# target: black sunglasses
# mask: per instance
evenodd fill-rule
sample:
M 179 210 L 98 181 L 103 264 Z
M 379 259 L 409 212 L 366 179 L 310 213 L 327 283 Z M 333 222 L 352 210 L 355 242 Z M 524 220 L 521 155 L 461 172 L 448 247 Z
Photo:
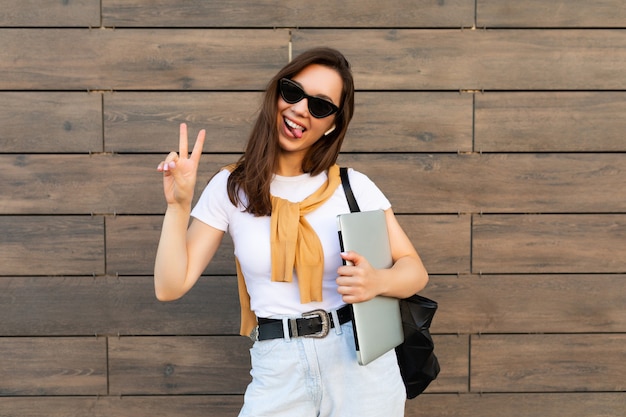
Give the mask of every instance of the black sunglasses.
M 294 104 L 306 98 L 307 100 L 309 113 L 314 117 L 319 119 L 324 118 L 338 112 L 339 108 L 331 102 L 325 99 L 308 95 L 304 91 L 298 84 L 291 80 L 283 77 L 279 82 L 279 88 L 280 94 L 284 101 L 290 104 Z

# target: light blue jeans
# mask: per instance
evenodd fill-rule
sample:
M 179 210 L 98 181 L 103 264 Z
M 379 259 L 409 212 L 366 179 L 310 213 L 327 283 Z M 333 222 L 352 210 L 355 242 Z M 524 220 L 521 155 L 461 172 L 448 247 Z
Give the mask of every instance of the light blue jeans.
M 278 339 L 256 342 L 250 350 L 252 366 L 251 374 L 253 378 L 245 393 L 244 405 L 239 415 L 243 417 L 403 417 L 406 398 L 405 390 L 399 371 L 395 354 L 393 350 L 365 366 L 359 365 L 356 358 L 352 322 L 341 325 L 341 330 L 331 329 L 327 337 L 320 339 L 298 337 L 290 340 Z

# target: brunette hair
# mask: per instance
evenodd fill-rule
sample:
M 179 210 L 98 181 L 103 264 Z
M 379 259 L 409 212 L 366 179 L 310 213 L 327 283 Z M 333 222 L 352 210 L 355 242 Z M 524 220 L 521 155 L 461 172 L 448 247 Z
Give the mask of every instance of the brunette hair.
M 335 117 L 336 130 L 319 140 L 310 148 L 302 162 L 302 171 L 315 176 L 335 164 L 350 121 L 354 110 L 354 84 L 349 62 L 339 51 L 329 48 L 314 48 L 303 53 L 295 58 L 278 72 L 268 83 L 260 112 L 249 138 L 245 152 L 236 164 L 228 179 L 227 187 L 229 198 L 233 204 L 242 203 L 240 192 L 246 195 L 246 211 L 256 216 L 271 215 L 270 185 L 275 171 L 275 165 L 279 151 L 277 117 L 277 105 L 279 96 L 278 87 L 279 80 L 283 78 L 291 79 L 308 66 L 314 64 L 322 65 L 336 70 L 342 79 L 343 85 L 339 110 Z

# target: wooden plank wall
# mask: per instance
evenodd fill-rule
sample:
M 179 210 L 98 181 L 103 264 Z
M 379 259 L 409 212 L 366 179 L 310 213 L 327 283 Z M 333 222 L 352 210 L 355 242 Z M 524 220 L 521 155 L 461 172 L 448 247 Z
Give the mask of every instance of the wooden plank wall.
M 248 340 L 237 336 L 238 318 L 231 242 L 226 243 L 197 286 L 179 302 L 159 303 L 154 299 L 151 273 L 164 205 L 156 165 L 163 155 L 176 148 L 178 123 L 188 122 L 192 134 L 205 127 L 209 134 L 200 177 L 206 179 L 219 167 L 234 160 L 244 145 L 266 80 L 293 55 L 318 44 L 340 48 L 354 65 L 358 108 L 340 162 L 366 172 L 385 190 L 431 273 L 431 285 L 423 292 L 441 303 L 433 327 L 442 369 L 439 379 L 418 399 L 408 402 L 406 416 L 512 417 L 618 417 L 626 410 L 626 77 L 626 6 L 623 0 L 461 0 L 317 1 L 93 0 L 59 1 L 3 0 L 0 13 L 0 415 L 25 417 L 96 416 L 236 416 L 249 378 Z

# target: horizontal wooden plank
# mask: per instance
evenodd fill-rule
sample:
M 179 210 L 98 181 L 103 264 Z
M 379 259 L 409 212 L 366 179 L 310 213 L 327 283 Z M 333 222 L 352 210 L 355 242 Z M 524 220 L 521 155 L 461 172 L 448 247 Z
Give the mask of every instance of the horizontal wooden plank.
M 554 0 L 549 2 L 541 0 L 527 0 L 523 2 L 512 0 L 477 0 L 477 27 L 532 27 L 537 28 L 586 27 L 594 28 L 603 27 L 618 27 L 622 28 L 626 26 L 626 9 L 622 0 L 596 0 L 592 2 L 584 0 Z
M 208 335 L 212 334 L 239 335 L 239 308 L 236 277 L 202 277 L 191 291 L 179 300 L 165 303 L 155 299 L 153 277 L 103 277 L 0 277 L 0 316 L 12 319 L 0 321 L 0 336 L 117 335 Z
M 195 138 L 195 132 L 201 128 L 207 129 L 207 140 L 204 147 L 205 152 L 241 152 L 245 147 L 260 104 L 260 93 L 237 92 L 223 93 L 199 92 L 179 93 L 141 93 L 120 92 L 104 95 L 105 129 L 105 150 L 112 152 L 169 152 L 177 144 L 178 124 L 183 121 L 189 124 L 191 138 Z M 355 96 L 355 114 L 342 149 L 347 152 L 452 152 L 472 150 L 472 95 L 453 93 L 375 92 L 357 92 Z
M 110 152 L 155 152 L 166 153 L 172 150 L 178 150 L 178 125 L 183 122 L 187 123 L 190 142 L 195 140 L 197 131 L 205 128 L 207 133 L 203 152 L 240 152 L 244 150 L 258 110 L 261 104 L 261 94 L 248 92 L 212 93 L 189 92 L 185 93 L 120 93 L 104 95 L 105 139 L 105 149 Z
M 504 416 L 517 417 L 535 417 L 539 416 L 552 417 L 566 416 L 571 417 L 617 417 L 622 415 L 626 405 L 626 396 L 622 393 L 600 393 L 587 392 L 583 393 L 537 393 L 517 394 L 513 393 L 501 394 L 478 393 L 474 394 L 442 394 L 432 395 L 424 394 L 413 400 L 407 402 L 405 417 L 421 417 L 425 415 L 436 417 L 500 417 Z
M 618 154 L 342 154 L 338 163 L 360 170 L 371 177 L 390 199 L 397 213 L 547 213 L 624 212 L 626 189 L 623 185 L 623 156 Z M 79 214 L 102 213 L 133 214 L 162 214 L 165 208 L 160 174 L 156 170 L 157 165 L 166 155 L 100 155 L 0 155 L 0 192 L 13 197 L 0 206 L 0 212 L 6 214 Z M 196 189 L 196 199 L 212 175 L 225 165 L 236 161 L 237 155 L 206 154 L 202 159 Z M 50 170 L 53 165 L 64 168 Z M 81 198 L 66 198 L 72 194 Z
M 488 93 L 475 95 L 475 147 L 476 151 L 497 152 L 599 152 L 626 151 L 626 142 L 624 138 L 626 123 L 622 115 L 626 113 L 626 94 L 619 92 L 556 92 L 550 93 L 535 92 L 531 93 Z
M 162 214 L 165 208 L 162 186 L 162 175 L 155 170 L 159 162 L 165 158 L 166 154 L 133 156 L 124 155 L 96 154 L 86 155 L 0 155 L 0 191 L 13 197 L 0 206 L 0 212 L 7 214 L 81 214 L 104 213 L 112 214 L 135 213 L 149 213 Z M 235 161 L 239 157 L 231 155 L 206 155 L 199 169 L 196 196 L 198 198 L 207 181 L 222 167 Z M 62 167 L 62 169 L 51 169 L 51 167 Z M 79 196 L 79 198 L 68 198 L 68 196 Z
M 619 417 L 626 406 L 626 397 L 621 393 L 601 393 L 587 392 L 581 393 L 464 394 L 423 394 L 416 399 L 407 402 L 405 417 L 420 417 L 424 415 L 435 417 L 499 417 L 503 415 L 521 417 L 549 416 L 554 417 L 566 415 L 570 417 Z M 164 396 L 122 396 L 76 397 L 0 397 L 0 407 L 6 417 L 63 417 L 70 416 L 101 417 L 167 417 L 173 415 L 183 415 L 187 417 L 205 417 L 210 409 L 212 417 L 236 417 L 243 402 L 243 396 L 235 395 L 219 396 L 205 395 L 168 395 Z
M 440 154 L 429 155 L 407 154 L 345 154 L 340 156 L 340 164 L 353 167 L 367 174 L 386 193 L 397 213 L 466 213 L 470 212 L 521 213 L 623 212 L 626 193 L 624 182 L 623 156 L 619 154 L 469 154 L 452 155 Z
M 167 417 L 175 415 L 189 417 L 206 417 L 209 409 L 211 417 L 236 417 L 243 403 L 243 395 L 205 396 L 194 395 L 188 396 L 179 396 L 168 395 L 164 396 L 136 396 L 60 397 L 0 397 L 0 407 L 5 417 L 66 417 L 70 416 L 93 417 Z
M 305 0 L 297 0 L 286 3 L 279 0 L 268 0 L 261 2 L 251 2 L 247 0 L 233 0 L 226 2 L 210 2 L 199 0 L 186 1 L 182 3 L 172 0 L 105 0 L 103 4 L 103 25 L 116 27 L 137 26 L 216 27 L 394 27 L 420 26 L 439 27 L 452 27 L 471 26 L 474 20 L 474 4 L 472 0 L 452 0 L 436 2 L 425 0 L 391 0 L 384 2 L 364 2 L 357 0 L 348 0 L 340 2 L 329 0 L 319 0 L 314 5 L 314 13 L 311 13 L 311 4 Z
M 102 98 L 100 94 L 74 93 L 12 93 L 2 92 L 0 96 L 0 152 L 30 153 L 45 152 L 102 152 L 103 148 L 102 127 Z
M 469 383 L 469 336 L 445 335 L 434 335 L 432 336 L 435 347 L 434 351 L 440 365 L 440 372 L 436 379 L 431 383 L 425 391 L 425 393 L 432 393 L 455 392 L 459 393 L 468 391 Z
M 439 306 L 431 328 L 432 333 L 581 333 L 626 333 L 626 312 L 623 307 L 626 303 L 626 274 L 590 275 L 566 274 L 532 275 L 432 276 L 423 294 L 439 302 Z
M 0 242 L 0 275 L 56 275 L 99 274 L 104 273 L 104 225 L 103 218 L 87 216 L 80 217 L 62 216 L 0 216 L 0 228 L 2 235 Z
M 76 27 L 95 27 L 100 26 L 100 0 L 47 1 L 43 2 L 36 0 L 3 0 L 0 10 L 0 27 Z
M 107 273 L 114 275 L 152 274 L 163 220 L 162 216 L 117 216 L 106 220 Z M 205 274 L 218 275 L 236 274 L 234 251 L 231 235 L 225 234 L 221 245 L 211 262 L 204 272 Z
M 626 89 L 626 80 L 622 72 L 626 65 L 626 39 L 620 30 L 552 30 L 548 31 L 522 30 L 335 30 L 316 30 L 300 29 L 293 31 L 292 39 L 294 55 L 319 44 L 338 48 L 344 52 L 353 67 L 356 88 L 361 89 L 374 89 L 457 90 L 461 89 L 492 90 L 612 90 Z
M 288 62 L 288 45 L 289 32 L 285 30 L 208 30 L 101 29 L 97 30 L 63 29 L 5 29 L 0 31 L 0 89 L 23 90 L 192 90 L 196 89 L 235 90 L 261 89 L 280 67 Z
M 418 216 L 412 215 L 397 215 L 397 219 L 417 250 L 427 270 L 431 274 L 469 273 L 471 261 L 470 249 L 471 245 L 471 215 L 422 215 Z
M 626 374 L 626 352 L 624 348 L 626 341 L 626 334 L 579 334 L 577 335 L 493 335 L 471 336 L 471 391 L 478 392 L 557 392 L 580 391 L 624 391 L 625 387 L 624 375 Z
M 238 336 L 224 337 L 217 336 L 203 337 L 177 336 L 179 337 L 133 337 L 111 338 L 109 342 L 109 388 L 111 393 L 123 395 L 152 394 L 242 394 L 251 378 L 249 372 L 250 364 L 248 351 L 252 342 L 247 338 Z
M 343 152 L 447 152 L 470 151 L 472 147 L 473 100 L 471 94 L 444 93 L 383 92 L 355 92 L 355 113 L 342 148 Z
M 107 375 L 106 342 L 105 338 L 13 338 L 1 337 L 0 342 L 0 395 L 107 395 Z
M 475 217 L 473 225 L 473 271 L 485 273 L 587 273 L 626 272 L 626 215 L 556 215 L 499 215 Z

